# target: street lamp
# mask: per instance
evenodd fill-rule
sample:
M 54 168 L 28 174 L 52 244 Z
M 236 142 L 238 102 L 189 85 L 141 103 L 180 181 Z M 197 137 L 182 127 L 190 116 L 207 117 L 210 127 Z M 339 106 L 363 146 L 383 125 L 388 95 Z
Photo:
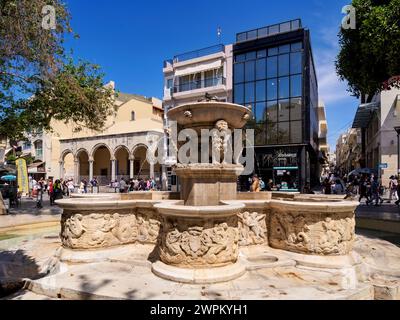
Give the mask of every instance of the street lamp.
M 400 127 L 394 127 L 395 132 L 396 130 L 397 136 L 397 141 L 398 153 L 397 151 L 398 161 L 397 174 L 399 174 L 400 172 Z

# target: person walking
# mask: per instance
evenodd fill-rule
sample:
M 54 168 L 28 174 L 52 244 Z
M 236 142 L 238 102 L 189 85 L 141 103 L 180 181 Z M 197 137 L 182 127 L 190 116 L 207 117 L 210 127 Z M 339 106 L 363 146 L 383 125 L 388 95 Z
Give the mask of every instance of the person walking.
M 396 203 L 399 199 L 397 192 L 398 184 L 398 178 L 394 176 L 392 176 L 390 177 L 389 186 L 389 193 L 390 191 L 388 203 L 391 203 L 394 195 L 395 198 L 396 200 Z
M 49 179 L 48 182 L 48 192 L 50 199 L 50 205 L 53 206 L 54 204 L 55 197 L 54 196 L 54 185 L 52 179 Z
M 378 177 L 373 177 L 373 180 L 371 184 L 371 190 L 372 198 L 370 202 L 373 203 L 375 200 L 375 206 L 378 206 L 383 203 L 383 199 L 380 196 L 380 185 Z
M 366 198 L 366 204 L 369 205 L 370 201 L 370 199 L 367 193 L 367 182 L 365 178 L 366 177 L 362 177 L 359 184 L 359 195 L 360 193 L 359 200 L 360 203 L 363 198 Z

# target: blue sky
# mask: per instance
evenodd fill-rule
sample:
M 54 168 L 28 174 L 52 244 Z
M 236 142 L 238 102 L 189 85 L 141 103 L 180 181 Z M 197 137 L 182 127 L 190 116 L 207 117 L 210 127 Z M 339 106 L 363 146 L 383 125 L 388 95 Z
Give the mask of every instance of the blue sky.
M 301 1 L 287 0 L 272 1 L 264 0 L 236 0 L 168 1 L 96 0 L 65 0 L 72 14 L 72 27 L 81 37 L 77 40 L 68 39 L 67 45 L 73 49 L 75 57 L 85 59 L 102 66 L 107 81 L 112 80 L 116 82 L 117 89 L 123 92 L 134 93 L 161 98 L 163 85 L 162 66 L 163 60 L 170 58 L 177 54 L 213 45 L 218 43 L 217 32 L 218 25 L 222 28 L 222 43 L 233 43 L 238 32 L 296 18 L 302 18 L 303 26 L 310 29 L 314 56 L 318 77 L 320 98 L 325 101 L 329 128 L 328 139 L 333 151 L 338 134 L 350 127 L 358 104 L 357 100 L 346 91 L 346 84 L 338 80 L 334 67 L 334 61 L 338 51 L 337 35 L 343 15 L 340 10 L 351 0 L 305 0 Z

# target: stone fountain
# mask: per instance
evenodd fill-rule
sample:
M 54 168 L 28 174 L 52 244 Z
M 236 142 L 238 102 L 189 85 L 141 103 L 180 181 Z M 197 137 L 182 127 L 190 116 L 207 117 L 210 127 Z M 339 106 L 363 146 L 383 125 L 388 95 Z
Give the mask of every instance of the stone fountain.
M 260 286 L 256 299 L 264 297 L 265 289 L 260 282 L 268 280 L 251 280 L 255 272 L 265 272 L 279 268 L 294 268 L 295 272 L 314 270 L 327 270 L 344 281 L 345 285 L 338 284 L 337 296 L 371 299 L 371 285 L 364 283 L 366 275 L 360 255 L 353 250 L 355 243 L 355 209 L 359 202 L 346 201 L 339 197 L 265 192 L 257 193 L 239 193 L 236 188 L 237 179 L 244 169 L 234 151 L 231 162 L 226 156 L 229 151 L 229 131 L 243 128 L 251 114 L 250 110 L 242 106 L 223 102 L 207 101 L 175 107 L 168 112 L 169 120 L 177 122 L 179 130 L 190 129 L 199 135 L 204 129 L 211 130 L 212 149 L 200 152 L 203 161 L 177 164 L 175 170 L 181 184 L 181 192 L 136 192 L 125 194 L 78 195 L 70 199 L 56 201 L 63 210 L 61 225 L 61 237 L 62 247 L 57 255 L 58 262 L 79 273 L 86 263 L 90 268 L 94 262 L 98 276 L 102 276 L 102 263 L 117 261 L 134 266 L 145 272 L 145 285 L 154 280 L 154 287 L 142 289 L 157 292 L 160 284 L 171 289 L 175 282 L 205 286 L 222 282 L 239 283 L 250 281 L 252 286 Z M 42 294 L 51 281 L 45 279 L 41 282 L 32 283 L 33 290 Z M 240 297 L 247 291 L 237 291 L 229 296 Z M 124 271 L 127 278 L 131 277 L 140 282 L 137 276 L 132 276 Z M 322 292 L 318 289 L 316 294 L 308 297 L 319 297 Z M 198 292 L 190 286 L 186 290 L 193 290 L 194 298 Z M 159 292 L 158 297 L 165 298 L 164 292 Z M 53 277 L 64 278 L 61 272 Z M 270 288 L 275 287 L 277 283 L 271 282 Z M 136 286 L 133 282 L 128 287 Z

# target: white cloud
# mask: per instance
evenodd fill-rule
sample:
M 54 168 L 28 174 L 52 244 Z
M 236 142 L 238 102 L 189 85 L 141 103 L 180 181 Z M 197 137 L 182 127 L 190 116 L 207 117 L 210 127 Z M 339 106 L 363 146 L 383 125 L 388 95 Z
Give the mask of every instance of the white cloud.
M 323 28 L 318 32 L 316 34 L 318 45 L 314 49 L 314 57 L 316 66 L 319 88 L 319 93 L 320 99 L 324 100 L 326 104 L 339 102 L 350 97 L 350 94 L 347 90 L 347 83 L 340 80 L 336 73 L 335 62 L 339 50 L 337 33 L 338 35 L 338 27 L 332 27 L 330 28 Z

